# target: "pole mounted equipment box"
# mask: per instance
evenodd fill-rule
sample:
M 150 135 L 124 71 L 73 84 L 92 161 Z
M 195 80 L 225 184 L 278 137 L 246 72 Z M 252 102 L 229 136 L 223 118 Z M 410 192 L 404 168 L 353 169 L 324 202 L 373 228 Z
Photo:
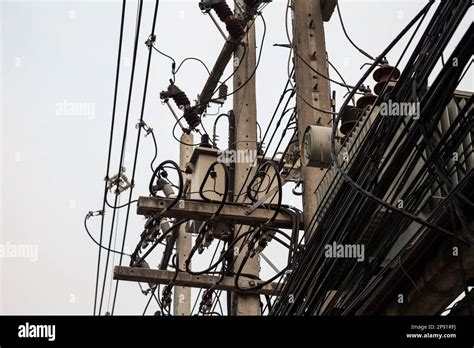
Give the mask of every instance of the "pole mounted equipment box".
M 213 148 L 205 147 L 195 147 L 187 168 L 191 173 L 191 180 L 190 193 L 189 197 L 192 199 L 202 199 L 199 193 L 202 184 L 206 176 L 206 174 L 209 168 L 214 162 L 219 161 L 219 157 L 222 151 Z M 218 193 L 223 194 L 225 190 L 225 175 L 224 168 L 219 164 L 214 166 L 215 175 L 208 177 L 202 189 L 204 196 L 210 200 L 221 201 L 223 197 Z
M 304 134 L 301 158 L 303 165 L 309 167 L 328 168 L 332 162 L 331 153 L 331 138 L 332 128 L 323 126 L 312 125 L 307 127 Z M 336 142 L 336 154 L 340 147 L 339 142 Z
M 189 198 L 196 200 L 203 200 L 202 194 L 206 199 L 218 202 L 222 202 L 225 189 L 225 172 L 223 166 L 216 162 L 220 161 L 221 151 L 213 148 L 200 146 L 195 148 L 186 169 L 191 173 L 191 181 Z M 228 229 L 225 224 L 221 223 L 213 225 L 208 231 L 213 237 L 220 238 L 224 238 L 228 237 Z M 199 220 L 190 220 L 186 226 L 186 231 L 190 233 L 197 233 L 203 221 Z M 215 164 L 210 175 L 207 175 L 208 171 L 213 164 Z M 211 239 L 204 245 L 209 246 Z

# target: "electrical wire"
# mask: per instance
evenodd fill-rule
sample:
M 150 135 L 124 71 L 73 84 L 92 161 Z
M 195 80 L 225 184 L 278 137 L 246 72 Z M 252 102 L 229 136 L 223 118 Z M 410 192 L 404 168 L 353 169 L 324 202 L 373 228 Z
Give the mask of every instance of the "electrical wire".
M 91 240 L 101 249 L 103 249 L 109 252 L 123 255 L 127 256 L 131 256 L 131 255 L 115 250 L 108 248 L 99 243 L 92 235 L 89 230 L 87 223 L 87 222 L 92 215 L 91 216 L 91 212 L 87 213 L 84 220 L 84 227 L 86 232 Z
M 182 66 L 186 61 L 196 61 L 200 63 L 205 69 L 210 76 L 211 74 L 211 73 L 209 69 L 205 63 L 200 59 L 195 57 L 188 57 L 184 59 L 183 59 L 176 69 L 174 73 L 177 74 Z
M 288 42 L 291 48 L 290 51 L 290 56 L 292 51 L 298 58 L 302 62 L 313 72 L 317 74 L 319 76 L 325 79 L 342 87 L 347 88 L 353 88 L 353 86 L 347 85 L 338 81 L 332 79 L 317 70 L 311 66 L 311 64 L 306 61 L 298 52 L 293 43 L 293 41 L 291 37 L 289 32 L 288 21 L 288 10 L 293 7 L 290 5 L 291 1 L 292 0 L 288 0 L 285 15 L 285 25 Z
M 140 0 L 137 5 L 137 19 L 135 31 L 135 39 L 132 63 L 129 92 L 128 96 L 127 109 L 125 117 L 125 121 L 120 156 L 118 173 L 120 174 L 122 170 L 125 153 L 126 137 L 129 118 L 129 114 L 131 102 L 131 98 L 135 71 L 137 53 L 138 39 L 140 30 L 140 26 L 142 14 L 143 0 Z M 99 306 L 99 313 L 101 312 L 107 276 L 107 272 L 110 254 L 110 252 L 107 252 L 103 281 L 102 287 L 101 298 Z M 116 214 L 116 210 L 114 209 L 112 216 L 111 228 L 109 242 L 109 250 L 111 245 L 113 236 L 113 227 L 115 219 Z M 115 198 L 114 206 L 118 206 L 117 205 L 118 192 Z
M 454 236 L 451 232 L 439 226 L 433 224 L 400 208 L 387 203 L 383 200 L 363 188 L 344 172 L 337 156 L 335 145 L 337 126 L 341 118 L 341 113 L 339 113 L 333 122 L 331 140 L 331 157 L 333 161 L 334 168 L 339 172 L 346 182 L 347 182 L 360 193 L 388 209 L 409 217 L 410 219 L 430 228 L 437 230 L 449 236 Z M 417 16 L 409 23 L 387 47 L 379 57 L 375 59 L 373 64 L 371 66 L 355 86 L 358 88 L 370 73 L 382 59 L 404 35 L 413 25 L 417 23 L 420 18 L 424 16 L 431 5 L 431 1 L 423 10 L 419 12 Z M 344 103 L 341 107 L 342 111 L 347 105 L 348 101 L 355 93 L 356 89 L 354 88 Z
M 125 0 L 122 0 L 122 9 L 119 36 L 119 43 L 118 48 L 116 70 L 115 83 L 112 114 L 108 150 L 106 172 L 106 178 L 108 178 L 110 173 L 110 169 L 111 155 L 113 139 L 118 92 L 118 87 L 120 72 L 121 57 L 123 38 L 124 23 L 126 4 Z M 104 222 L 104 213 L 101 217 L 101 222 L 99 242 L 95 244 L 99 245 L 97 261 L 96 279 L 95 283 L 93 315 L 96 315 L 100 272 L 102 245 Z M 104 187 L 103 202 L 102 211 L 105 212 L 106 201 L 108 189 L 106 180 Z
M 132 97 L 133 81 L 138 45 L 142 11 L 143 3 L 141 0 L 139 7 L 139 12 L 137 22 L 137 27 L 135 40 L 134 55 L 132 67 L 132 71 L 130 83 L 129 96 L 127 107 L 124 135 L 122 153 L 125 149 L 125 145 L 130 105 Z M 147 62 L 141 107 L 139 124 L 144 125 L 144 116 L 147 93 L 152 54 L 152 49 L 148 46 L 148 53 Z M 132 198 L 138 158 L 139 148 L 141 136 L 141 131 L 143 127 L 139 127 L 137 134 L 134 159 L 132 172 L 131 185 L 128 198 L 129 204 L 132 200 Z M 130 204 L 127 208 L 122 242 L 121 243 L 121 250 L 123 251 L 125 247 L 125 243 L 127 235 L 130 210 Z M 160 2 L 158 0 L 155 5 L 151 30 L 151 36 L 154 36 L 157 19 L 158 10 Z M 115 286 L 114 296 L 111 314 L 113 315 L 117 297 L 119 282 L 117 279 Z M 119 265 L 122 265 L 123 259 L 123 255 L 121 255 L 119 261 Z
M 327 308 L 335 312 L 329 312 L 330 313 L 336 313 L 336 303 L 339 304 L 346 300 L 351 302 L 351 294 L 358 294 L 360 291 L 360 287 L 356 286 L 364 274 L 359 271 L 357 273 L 357 269 L 361 270 L 361 267 L 356 267 L 352 268 L 350 273 L 339 272 L 337 278 L 333 276 L 331 278 L 332 270 L 340 263 L 332 262 L 329 268 L 322 269 L 320 261 L 321 259 L 319 253 L 317 256 L 314 246 L 323 245 L 334 238 L 334 233 L 321 233 L 320 229 L 323 228 L 331 232 L 340 230 L 343 225 L 351 224 L 351 234 L 354 235 L 354 230 L 358 228 L 351 216 L 361 216 L 360 221 L 364 223 L 367 227 L 368 214 L 364 219 L 363 210 L 351 209 L 351 206 L 345 206 L 342 211 L 345 215 L 336 215 L 329 211 L 323 216 L 323 220 L 318 220 L 318 231 L 312 233 L 316 237 L 312 238 L 310 245 L 312 249 L 305 252 L 305 254 L 300 254 L 301 257 L 294 261 L 298 264 L 299 271 L 290 277 L 290 282 L 296 282 L 298 281 L 296 277 L 300 277 L 304 274 L 300 270 L 301 268 L 305 269 L 305 277 L 308 277 L 309 274 L 316 275 L 316 277 L 311 277 L 312 281 L 307 281 L 304 286 L 300 283 L 298 288 L 293 288 L 287 291 L 282 291 L 281 300 L 277 305 L 277 309 L 273 308 L 272 313 L 310 313 L 317 314 L 321 307 L 323 297 L 318 296 L 323 294 L 326 289 L 338 289 L 338 294 L 330 303 Z M 382 138 L 387 144 L 391 139 L 388 134 L 381 133 L 382 131 L 380 119 L 376 120 L 371 128 L 371 133 L 367 135 L 366 139 L 374 139 L 371 141 L 374 145 L 381 146 L 385 146 L 384 144 L 380 144 Z M 352 195 L 351 200 L 360 208 L 365 202 L 369 202 L 370 198 L 359 195 Z M 408 218 L 400 219 L 396 222 L 392 222 L 392 224 L 398 223 L 400 232 L 406 230 L 407 226 L 412 220 Z M 284 302 L 287 300 L 288 291 L 292 291 L 295 296 L 295 304 L 290 305 Z M 386 217 L 392 214 L 386 214 L 384 219 L 379 223 L 390 227 L 386 234 L 390 233 L 392 229 L 389 221 Z M 321 270 L 317 273 L 311 273 L 312 271 L 306 269 L 304 265 L 311 261 L 315 268 L 314 272 L 318 269 Z M 420 57 L 426 58 L 435 57 L 437 56 L 432 52 L 428 53 L 417 51 Z M 360 161 L 354 162 L 353 167 L 370 167 L 365 164 L 369 161 Z M 403 80 L 401 77 L 396 87 L 401 91 L 407 91 L 403 84 Z M 426 64 L 420 63 L 419 66 L 425 70 L 425 75 L 429 75 L 429 71 L 428 67 L 432 64 Z M 430 5 L 431 3 L 422 10 L 418 17 L 422 17 L 424 19 Z M 437 44 L 438 42 L 443 40 L 443 38 L 436 36 L 438 38 L 434 41 L 430 41 L 431 38 L 427 38 L 426 42 Z M 387 242 L 388 248 L 384 247 L 387 253 L 390 249 L 390 245 L 396 241 L 396 235 L 394 240 L 392 236 L 392 241 Z M 306 297 L 306 301 L 303 306 L 302 299 L 304 295 L 304 291 L 311 294 L 310 298 Z M 414 191 L 414 197 L 419 196 L 424 197 L 425 193 L 418 191 Z M 448 26 L 442 26 L 446 36 L 450 35 Z M 383 260 L 384 253 L 380 252 L 377 256 L 378 260 Z M 449 19 L 453 18 L 452 23 L 455 23 L 457 19 L 455 18 L 454 11 Z M 399 128 L 392 126 L 387 128 L 394 131 L 393 134 Z M 338 241 L 345 240 L 350 243 L 344 236 L 340 236 Z M 357 180 L 363 183 L 364 177 L 358 177 Z M 326 224 L 327 216 L 331 216 L 331 221 Z M 340 190 L 346 190 L 347 193 L 348 184 L 345 188 L 341 186 Z M 414 64 L 406 64 L 409 68 L 414 67 Z M 370 279 L 371 274 L 370 273 L 366 275 L 366 279 Z M 445 3 L 443 5 L 445 8 L 452 5 Z M 384 163 L 390 163 L 388 159 L 384 158 Z M 394 170 L 385 169 L 390 173 L 394 173 Z M 410 72 L 407 76 L 413 76 L 414 72 Z M 382 177 L 378 173 L 378 180 L 382 180 Z M 396 93 L 395 89 L 391 96 L 393 98 Z M 345 280 L 341 283 L 336 282 L 340 282 L 341 276 Z M 357 168 L 352 171 L 351 167 L 352 175 L 356 172 Z M 392 150 L 394 157 L 398 154 Z M 420 182 L 420 180 L 415 178 L 414 182 Z M 357 200 L 352 199 L 354 196 L 358 196 Z M 398 101 L 403 101 L 403 99 L 395 99 Z M 393 214 L 393 216 L 398 217 L 398 214 Z M 374 261 L 375 266 L 379 261 Z M 350 97 L 350 95 L 346 100 L 346 104 Z M 401 225 L 399 221 L 405 221 Z M 438 50 L 442 48 L 439 44 Z M 451 77 L 457 78 L 457 76 L 453 75 Z M 417 81 L 420 83 L 422 77 Z M 406 145 L 411 147 L 413 149 L 413 145 Z M 402 75 L 402 77 L 405 75 L 405 70 Z M 377 131 L 381 134 L 377 135 L 376 131 Z M 449 148 L 445 151 L 449 153 Z M 388 180 L 387 182 L 388 186 L 390 183 Z M 334 201 L 334 206 L 336 206 L 336 202 Z M 354 242 L 358 242 L 356 240 L 350 241 Z M 311 220 L 310 225 L 314 222 Z M 342 106 L 340 110 L 344 110 Z M 332 226 L 328 226 L 330 222 Z M 452 145 L 455 149 L 455 144 Z M 410 209 L 407 205 L 407 210 Z M 340 201 L 338 205 L 341 206 Z M 358 273 L 356 277 L 353 276 Z M 376 206 L 373 203 L 372 206 Z M 366 240 L 364 243 L 368 243 Z M 328 312 L 328 309 L 324 310 Z M 337 197 L 333 199 L 338 199 Z M 303 286 L 305 287 L 303 291 Z
M 231 92 L 227 94 L 224 98 L 226 98 L 233 95 L 245 87 L 252 79 L 254 77 L 257 70 L 260 64 L 264 44 L 267 30 L 266 22 L 261 12 L 258 13 L 258 14 L 262 21 L 263 26 L 263 30 L 259 53 L 256 63 L 255 67 L 252 72 L 249 76 L 246 81 L 242 83 L 239 87 L 235 89 Z M 234 75 L 237 69 L 222 83 L 223 84 Z M 241 61 L 245 55 L 245 50 L 243 56 L 241 59 L 239 63 L 239 67 L 240 67 Z M 217 90 L 213 92 L 215 93 L 219 90 L 217 88 Z M 243 46 L 246 48 L 246 45 Z
M 110 208 L 115 209 L 120 209 L 126 207 L 128 207 L 130 205 L 138 202 L 138 198 L 137 200 L 133 200 L 129 202 L 122 205 L 116 206 L 114 206 L 108 202 L 107 198 L 106 200 L 106 203 Z
M 151 46 L 156 52 L 169 59 L 172 61 L 172 80 L 174 85 L 175 80 L 176 80 L 175 76 L 176 74 L 175 70 L 176 62 L 174 58 L 168 55 L 161 51 L 153 44 Z
M 341 26 L 343 30 L 344 34 L 353 47 L 355 48 L 362 54 L 368 58 L 373 61 L 376 59 L 373 57 L 365 51 L 363 50 L 354 43 L 351 39 L 346 30 L 340 9 L 338 3 L 336 3 L 336 8 L 340 22 Z

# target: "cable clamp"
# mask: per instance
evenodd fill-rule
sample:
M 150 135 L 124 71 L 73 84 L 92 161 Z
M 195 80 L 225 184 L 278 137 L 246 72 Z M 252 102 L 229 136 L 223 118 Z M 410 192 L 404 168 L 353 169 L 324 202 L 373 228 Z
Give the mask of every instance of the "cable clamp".
M 140 120 L 136 125 L 135 127 L 136 129 L 143 128 L 143 130 L 146 132 L 145 137 L 149 135 L 149 134 L 153 132 L 153 128 L 149 127 L 143 120 Z
M 151 48 L 155 42 L 156 40 L 156 36 L 155 34 L 151 34 L 147 40 L 146 39 L 145 45 L 149 48 Z
M 87 215 L 89 217 L 99 216 L 103 216 L 105 213 L 105 211 L 103 210 L 99 210 L 97 211 L 89 211 Z

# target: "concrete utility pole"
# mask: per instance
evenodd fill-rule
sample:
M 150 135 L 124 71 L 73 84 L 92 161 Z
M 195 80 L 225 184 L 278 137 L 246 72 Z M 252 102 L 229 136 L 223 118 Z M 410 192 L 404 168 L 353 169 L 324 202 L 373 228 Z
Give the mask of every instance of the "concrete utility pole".
M 191 287 L 175 286 L 174 297 L 174 315 L 191 315 Z M 178 236 L 176 242 L 176 251 L 178 255 L 180 269 L 186 269 L 185 262 L 189 254 L 192 247 L 192 240 L 191 235 L 185 231 L 187 225 L 183 224 L 179 227 Z M 193 151 L 193 146 L 184 144 L 193 144 L 194 137 L 192 133 L 183 132 L 181 137 L 180 152 L 180 161 L 179 165 L 182 170 L 185 170 L 186 163 L 190 161 Z M 186 174 L 183 173 L 183 182 L 186 182 Z
M 329 81 L 311 70 L 305 63 L 325 76 L 328 76 L 323 18 L 328 16 L 323 14 L 324 5 L 331 6 L 325 3 L 334 3 L 337 1 L 309 0 L 294 0 L 292 6 L 294 12 L 293 31 L 293 41 L 295 61 L 295 72 L 297 96 L 298 130 L 299 144 L 302 150 L 303 135 L 307 126 L 319 123 L 323 126 L 331 126 L 330 122 L 332 118 L 330 114 L 321 112 L 311 107 L 330 111 L 331 102 Z M 302 167 L 301 174 L 304 186 L 303 203 L 303 213 L 305 224 L 310 221 L 316 210 L 316 201 L 314 192 L 324 174 L 323 170 L 318 168 Z
M 256 89 L 255 74 L 249 82 L 248 80 L 256 68 L 256 41 L 255 22 L 248 32 L 248 36 L 241 41 L 247 45 L 245 57 L 243 58 L 244 48 L 240 45 L 234 54 L 234 70 L 240 61 L 240 66 L 234 76 L 234 90 L 238 89 L 245 83 L 244 87 L 234 94 L 233 99 L 235 118 L 235 137 L 237 154 L 240 151 L 251 151 L 248 153 L 255 153 L 257 148 L 256 102 Z M 259 295 L 239 293 L 234 292 L 232 300 L 232 315 L 261 315 Z M 248 172 L 252 169 L 251 163 L 235 163 L 235 178 L 234 182 L 235 194 L 238 194 L 241 189 L 244 185 Z M 242 271 L 247 274 L 258 275 L 260 268 L 257 256 L 249 258 Z M 238 270 L 242 260 L 246 253 L 247 249 L 245 246 L 234 264 L 234 270 Z M 245 226 L 235 225 L 235 237 L 249 229 Z M 236 4 L 240 5 L 240 7 L 245 8 L 244 0 L 236 0 Z M 236 202 L 242 202 L 241 197 L 237 197 Z M 246 192 L 244 187 L 241 192 Z M 238 7 L 235 12 L 239 12 Z

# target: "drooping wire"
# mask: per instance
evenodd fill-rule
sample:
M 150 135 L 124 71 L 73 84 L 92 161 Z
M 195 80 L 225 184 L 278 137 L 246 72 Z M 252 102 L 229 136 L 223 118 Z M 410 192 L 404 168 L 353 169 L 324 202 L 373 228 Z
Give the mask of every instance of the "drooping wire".
M 127 256 L 131 256 L 131 255 L 124 253 L 121 252 L 116 250 L 110 249 L 105 246 L 104 246 L 97 241 L 92 235 L 88 227 L 87 222 L 92 215 L 90 211 L 86 216 L 84 220 L 84 226 L 85 230 L 89 237 L 100 249 L 105 249 L 103 250 L 109 251 L 113 253 L 120 254 Z
M 341 26 L 343 30 L 344 34 L 353 47 L 355 48 L 361 53 L 368 58 L 373 61 L 376 59 L 354 43 L 348 34 L 345 27 L 341 12 L 338 3 L 336 3 L 336 7 L 337 11 Z
M 211 73 L 209 69 L 205 63 L 200 59 L 195 57 L 188 57 L 184 59 L 183 59 L 176 69 L 175 72 L 175 74 L 177 74 L 184 63 L 188 61 L 196 61 L 200 63 L 205 69 L 210 76 L 211 74 Z

